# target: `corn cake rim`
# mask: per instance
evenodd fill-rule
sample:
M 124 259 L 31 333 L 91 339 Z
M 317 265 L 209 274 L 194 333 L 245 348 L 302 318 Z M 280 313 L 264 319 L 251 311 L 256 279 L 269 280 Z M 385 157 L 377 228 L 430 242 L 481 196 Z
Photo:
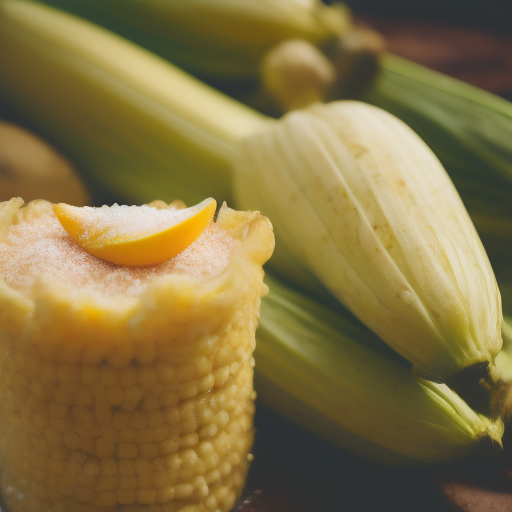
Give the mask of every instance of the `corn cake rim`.
M 186 275 L 170 274 L 155 278 L 140 294 L 129 297 L 121 295 L 105 295 L 98 291 L 89 289 L 76 289 L 56 283 L 50 277 L 36 276 L 31 291 L 32 297 L 10 287 L 0 275 L 0 325 L 10 335 L 16 335 L 34 314 L 37 308 L 48 308 L 52 305 L 60 310 L 64 309 L 76 316 L 86 312 L 93 315 L 97 322 L 101 317 L 112 316 L 125 322 L 156 307 L 163 297 L 172 299 L 173 305 L 180 305 L 181 312 L 190 308 L 196 310 L 201 304 L 214 302 L 221 306 L 233 305 L 245 293 L 248 285 L 241 277 L 249 271 L 248 276 L 263 275 L 262 265 L 270 258 L 274 247 L 274 237 L 270 221 L 258 212 L 235 211 L 224 202 L 217 216 L 216 224 L 227 231 L 230 236 L 241 242 L 235 249 L 225 268 L 218 275 L 211 277 L 197 277 Z M 0 237 L 11 226 L 53 211 L 53 203 L 43 200 L 35 200 L 25 204 L 21 197 L 0 203 Z M 258 294 L 263 297 L 268 290 L 261 280 Z M 167 203 L 155 201 L 149 204 L 161 209 Z

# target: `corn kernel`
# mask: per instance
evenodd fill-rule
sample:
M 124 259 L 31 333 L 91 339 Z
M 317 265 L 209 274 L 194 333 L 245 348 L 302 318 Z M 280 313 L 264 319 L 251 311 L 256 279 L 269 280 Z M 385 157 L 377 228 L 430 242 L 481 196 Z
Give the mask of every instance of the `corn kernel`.
M 117 459 L 110 457 L 105 457 L 101 459 L 101 471 L 107 475 L 117 475 L 117 474 L 119 470 L 119 462 Z
M 136 493 L 135 489 L 125 488 L 120 488 L 117 492 L 117 500 L 119 504 L 127 505 L 135 503 L 136 499 Z
M 147 489 L 152 488 L 154 487 L 154 483 L 153 474 L 151 473 L 150 473 L 142 475 L 138 475 L 137 480 L 137 484 L 138 488 Z
M 175 437 L 166 440 L 160 443 L 159 448 L 159 453 L 163 455 L 169 454 L 175 452 L 179 449 L 180 443 L 180 439 L 179 437 Z
M 151 366 L 141 366 L 138 371 L 138 380 L 139 384 L 143 386 L 148 388 L 157 382 L 158 379 L 156 370 Z
M 137 502 L 141 504 L 154 504 L 156 500 L 156 489 L 152 488 L 154 489 L 138 489 L 136 492 Z
M 198 434 L 195 432 L 187 434 L 186 434 L 182 436 L 181 440 L 180 445 L 183 448 L 189 448 L 195 446 L 198 442 Z
M 182 483 L 184 484 L 178 484 L 174 486 L 174 495 L 175 499 L 185 499 L 191 496 L 194 490 L 192 484 Z
M 177 405 L 179 401 L 179 398 L 177 394 L 173 391 L 164 391 L 164 392 L 160 398 L 160 402 L 163 407 L 173 407 Z
M 108 388 L 105 394 L 106 400 L 112 405 L 116 406 L 121 404 L 123 400 L 124 395 L 124 391 L 122 385 L 117 386 L 113 386 Z
M 120 488 L 127 489 L 137 488 L 138 479 L 136 475 L 134 474 L 126 475 L 120 474 L 119 479 L 119 484 Z
M 150 426 L 157 427 L 163 425 L 165 422 L 165 420 L 161 410 L 157 410 L 151 411 L 148 415 L 148 422 Z
M 57 445 L 53 444 L 50 448 L 50 457 L 51 459 L 60 460 L 66 460 L 69 456 L 69 449 L 63 445 Z
M 96 463 L 91 461 L 89 461 L 84 464 L 83 469 L 84 474 L 90 476 L 96 476 L 100 474 L 101 470 L 100 466 Z
M 139 447 L 139 452 L 142 457 L 145 457 L 151 459 L 158 457 L 159 453 L 159 445 L 156 443 L 148 443 L 146 444 L 140 444 Z
M 92 504 L 97 507 L 102 507 L 115 506 L 117 503 L 117 492 L 111 491 L 103 491 L 98 493 L 98 494 Z
M 96 442 L 96 453 L 97 457 L 101 458 L 105 458 L 112 457 L 115 451 L 115 443 L 112 442 L 102 437 L 99 437 Z
M 95 453 L 96 449 L 95 441 L 93 438 L 87 437 L 81 437 L 80 446 L 80 448 L 83 452 L 87 454 L 91 454 Z
M 135 359 L 139 365 L 145 365 L 153 362 L 157 356 L 157 349 L 154 343 L 148 342 L 136 348 Z
M 69 408 L 64 405 L 60 403 L 56 402 L 50 402 L 49 405 L 49 411 L 52 417 L 64 419 L 67 417 Z
M 164 415 L 165 420 L 169 425 L 173 425 L 179 422 L 180 418 L 179 410 L 174 407 L 170 407 L 165 409 L 163 413 Z
M 80 369 L 80 377 L 82 382 L 90 386 L 95 383 L 98 378 L 98 366 L 91 364 L 83 364 Z
M 166 503 L 174 499 L 174 487 L 172 486 L 157 486 L 156 504 L 157 503 Z
M 133 475 L 135 475 L 135 472 L 133 460 L 129 459 L 120 459 L 119 462 L 119 471 L 120 475 L 128 476 Z
M 118 458 L 123 459 L 133 459 L 137 458 L 138 452 L 138 448 L 136 444 L 127 442 L 125 443 L 119 443 L 116 448 L 116 454 Z
M 151 392 L 146 392 L 143 398 L 141 405 L 141 409 L 146 412 L 150 412 L 162 409 L 161 408 L 159 397 Z
M 123 443 L 130 442 L 134 442 L 138 441 L 138 436 L 140 431 L 138 431 L 133 428 L 123 428 L 123 429 L 119 431 L 119 442 Z
M 143 475 L 147 475 L 151 473 L 152 473 L 153 469 L 151 462 L 146 458 L 142 457 L 138 457 L 134 462 L 134 467 L 136 474 L 140 476 Z

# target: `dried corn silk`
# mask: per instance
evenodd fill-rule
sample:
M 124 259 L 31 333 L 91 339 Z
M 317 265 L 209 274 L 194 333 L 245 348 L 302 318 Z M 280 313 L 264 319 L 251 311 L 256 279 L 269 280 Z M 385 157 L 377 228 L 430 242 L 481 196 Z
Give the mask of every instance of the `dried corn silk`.
M 0 283 L 0 300 L 4 311 L 0 316 L 0 490 L 9 512 L 120 512 L 230 511 L 244 484 L 253 440 L 253 354 L 260 297 L 265 293 L 262 266 L 273 250 L 273 236 L 269 221 L 258 214 L 234 212 L 223 206 L 216 224 L 211 224 L 196 242 L 172 261 L 153 267 L 130 269 L 108 264 L 84 252 L 69 239 L 48 208 L 30 204 L 0 235 L 0 267 L 5 284 Z M 0 204 L 0 227 L 10 217 Z

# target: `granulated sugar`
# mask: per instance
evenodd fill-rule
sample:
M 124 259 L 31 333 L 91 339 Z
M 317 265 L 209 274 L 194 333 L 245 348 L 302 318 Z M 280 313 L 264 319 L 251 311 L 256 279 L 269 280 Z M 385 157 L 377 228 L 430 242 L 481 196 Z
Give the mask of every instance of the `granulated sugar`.
M 218 275 L 226 266 L 235 249 L 240 242 L 234 239 L 223 230 L 212 223 L 192 245 L 174 258 L 162 264 L 148 267 L 123 267 L 106 262 L 85 252 L 71 240 L 53 213 L 48 213 L 38 218 L 10 227 L 0 241 L 0 275 L 8 285 L 28 295 L 36 275 L 48 276 L 63 285 L 78 289 L 86 288 L 108 295 L 122 294 L 132 296 L 139 294 L 154 279 L 172 273 L 206 278 Z M 134 223 L 140 223 L 140 218 L 135 222 L 135 210 L 125 207 Z M 168 221 L 169 215 L 177 215 L 176 211 L 164 210 L 168 217 L 162 221 Z M 119 206 L 119 216 L 125 208 Z
M 93 230 L 99 244 L 105 240 L 110 240 L 118 237 L 122 234 L 124 238 L 128 239 L 156 233 L 173 226 L 192 216 L 200 209 L 200 205 L 186 209 L 178 210 L 158 209 L 145 205 L 139 206 L 115 205 L 98 208 L 89 207 L 77 208 L 80 212 L 80 218 L 84 225 L 89 227 L 80 238 L 87 238 Z

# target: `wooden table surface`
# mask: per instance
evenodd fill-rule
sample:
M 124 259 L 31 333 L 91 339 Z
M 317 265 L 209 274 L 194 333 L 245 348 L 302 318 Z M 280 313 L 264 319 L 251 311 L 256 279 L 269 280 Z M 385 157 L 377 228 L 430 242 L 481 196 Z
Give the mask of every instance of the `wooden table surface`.
M 501 450 L 489 445 L 481 446 L 479 451 L 462 460 L 440 466 L 408 468 L 390 467 L 369 462 L 343 452 L 313 437 L 259 404 L 256 423 L 257 435 L 253 452 L 255 457 L 244 492 L 233 512 L 464 512 L 512 512 L 512 449 Z M 512 446 L 512 436 L 504 440 L 505 447 Z
M 255 457 L 245 490 L 233 512 L 456 512 L 512 512 L 512 435 L 505 436 L 504 450 L 493 453 L 485 447 L 468 459 L 440 467 L 418 468 L 391 468 L 370 463 L 348 455 L 324 443 L 282 419 L 260 404 L 257 410 L 257 436 L 253 452 Z M 358 20 L 363 24 L 376 28 L 383 34 L 389 51 L 505 97 L 512 101 L 512 36 L 447 24 L 419 21 L 365 17 Z

